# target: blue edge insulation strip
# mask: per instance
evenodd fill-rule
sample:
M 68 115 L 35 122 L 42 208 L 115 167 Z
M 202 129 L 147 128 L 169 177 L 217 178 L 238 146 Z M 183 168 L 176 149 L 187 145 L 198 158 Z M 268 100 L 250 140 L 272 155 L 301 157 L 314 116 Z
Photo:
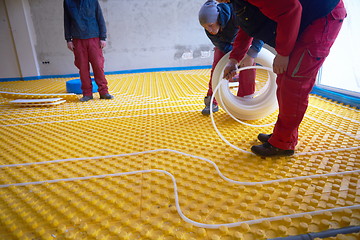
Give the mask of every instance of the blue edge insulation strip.
M 343 103 L 346 105 L 349 105 L 358 109 L 360 109 L 360 98 L 337 92 L 324 89 L 320 87 L 316 86 L 314 86 L 311 92 L 313 94 L 315 94 L 332 100 Z
M 349 105 L 356 108 L 360 109 L 360 98 L 354 97 L 349 95 L 328 90 L 321 88 L 315 85 L 311 93 L 339 102 Z M 202 66 L 181 67 L 165 68 L 150 68 L 146 69 L 124 70 L 120 71 L 106 72 L 107 75 L 120 74 L 143 73 L 148 72 L 171 71 L 191 70 L 202 69 L 207 69 L 212 67 L 209 65 Z M 37 76 L 33 77 L 15 78 L 0 78 L 0 82 L 17 81 L 24 81 L 37 80 L 49 78 L 64 78 L 79 77 L 79 74 L 70 74 L 66 75 L 57 75 Z

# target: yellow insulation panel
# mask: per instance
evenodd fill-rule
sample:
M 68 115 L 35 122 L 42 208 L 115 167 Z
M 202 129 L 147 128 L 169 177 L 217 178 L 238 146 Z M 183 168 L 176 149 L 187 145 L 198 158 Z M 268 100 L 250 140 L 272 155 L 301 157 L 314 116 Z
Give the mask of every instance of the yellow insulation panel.
M 109 89 L 115 100 L 100 100 L 96 93 L 93 100 L 87 102 L 69 101 L 50 108 L 34 107 L 16 107 L 8 103 L 12 100 L 0 95 L 0 239 L 199 239 L 222 240 L 233 239 L 258 240 L 317 232 L 360 224 L 360 182 L 359 178 L 360 162 L 360 113 L 357 109 L 316 96 L 311 96 L 308 110 L 299 130 L 299 143 L 296 150 L 297 156 L 274 158 L 262 158 L 235 150 L 222 141 L 214 130 L 210 118 L 202 115 L 203 101 L 207 88 L 210 69 L 108 75 Z M 273 127 L 257 128 L 239 124 L 230 117 L 221 109 L 214 117 L 219 130 L 229 142 L 248 152 L 251 146 L 258 143 L 256 137 L 259 132 L 270 133 Z M 58 78 L 22 82 L 0 83 L 0 91 L 34 94 L 63 94 L 68 78 Z M 266 118 L 248 122 L 254 124 L 264 124 L 276 121 L 277 112 Z M 360 239 L 359 233 L 339 235 L 328 239 Z M 261 83 L 265 74 L 259 73 L 257 80 Z

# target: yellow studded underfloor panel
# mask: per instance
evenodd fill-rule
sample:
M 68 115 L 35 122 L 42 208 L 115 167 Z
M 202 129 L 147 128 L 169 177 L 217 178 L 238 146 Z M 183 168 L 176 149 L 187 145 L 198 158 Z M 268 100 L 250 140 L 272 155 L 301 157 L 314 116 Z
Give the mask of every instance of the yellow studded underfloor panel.
M 221 110 L 214 115 L 215 121 L 222 135 L 231 143 L 247 152 L 241 152 L 224 143 L 214 130 L 209 117 L 202 116 L 203 98 L 207 89 L 210 69 L 201 70 L 108 75 L 109 90 L 115 96 L 115 100 L 99 100 L 98 94 L 94 94 L 94 100 L 87 102 L 70 101 L 53 107 L 17 107 L 10 104 L 11 99 L 0 96 L 0 239 L 109 239 L 199 239 L 222 240 L 237 239 L 252 240 L 267 239 L 360 225 L 360 110 L 313 95 L 310 99 L 309 107 L 299 130 L 300 137 L 295 157 L 263 158 L 247 153 L 252 145 L 257 144 L 256 135 L 261 132 L 270 133 L 273 127 L 255 128 L 238 123 Z M 42 94 L 65 94 L 65 82 L 71 78 L 58 78 L 31 81 L 7 82 L 0 83 L 0 91 L 8 92 Z M 248 122 L 254 124 L 272 123 L 276 120 L 277 112 L 264 119 Z M 359 233 L 337 235 L 328 239 L 360 239 Z

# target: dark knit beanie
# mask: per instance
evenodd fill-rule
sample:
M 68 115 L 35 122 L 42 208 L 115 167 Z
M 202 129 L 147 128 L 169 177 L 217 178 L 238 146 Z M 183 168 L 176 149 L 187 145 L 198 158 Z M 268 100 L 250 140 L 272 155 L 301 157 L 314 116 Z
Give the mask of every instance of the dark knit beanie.
M 201 25 L 203 25 L 209 23 L 213 23 L 217 22 L 218 16 L 219 14 L 217 6 L 217 2 L 213 0 L 207 0 L 201 8 L 199 12 L 199 21 Z

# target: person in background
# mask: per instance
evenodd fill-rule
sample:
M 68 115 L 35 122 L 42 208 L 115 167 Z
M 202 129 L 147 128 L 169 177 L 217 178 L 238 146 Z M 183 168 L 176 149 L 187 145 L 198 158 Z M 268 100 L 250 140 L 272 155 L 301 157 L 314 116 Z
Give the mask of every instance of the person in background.
M 108 84 L 104 72 L 104 58 L 102 49 L 106 46 L 106 27 L 103 15 L 98 0 L 64 0 L 63 4 L 64 12 L 64 26 L 65 38 L 67 42 L 67 47 L 74 53 L 75 59 L 75 64 L 79 71 L 83 96 L 80 101 L 84 102 L 93 99 L 92 90 L 92 81 L 90 75 L 90 62 L 92 67 L 95 81 L 98 87 L 98 91 L 100 95 L 100 99 L 113 99 L 114 97 L 108 93 Z
M 202 111 L 203 115 L 210 115 L 210 103 L 213 92 L 212 89 L 212 80 L 213 72 L 217 64 L 223 56 L 232 50 L 232 44 L 237 33 L 238 29 L 233 19 L 235 19 L 231 4 L 223 3 L 218 4 L 216 1 L 208 0 L 202 6 L 199 12 L 199 21 L 202 27 L 203 26 L 208 37 L 214 45 L 214 56 L 208 90 L 207 95 L 204 99 L 205 107 Z M 256 70 L 247 70 L 239 72 L 239 88 L 236 96 L 242 97 L 253 94 L 255 91 L 255 84 Z M 247 53 L 243 60 L 241 65 L 242 67 L 254 65 L 254 58 L 256 58 L 264 43 L 260 40 L 254 39 L 252 42 L 252 46 L 248 49 Z M 214 97 L 213 108 L 213 112 L 217 112 L 219 110 L 217 102 Z
M 224 77 L 230 79 L 234 76 L 237 63 L 244 57 L 253 37 L 262 40 L 269 45 L 275 48 L 277 53 L 273 62 L 273 70 L 277 75 L 277 96 L 279 107 L 278 119 L 273 130 L 272 134 L 259 134 L 258 139 L 264 144 L 252 146 L 251 151 L 260 156 L 272 156 L 293 155 L 298 141 L 298 129 L 308 106 L 308 96 L 314 85 L 318 71 L 327 57 L 334 42 L 341 28 L 343 21 L 347 14 L 342 0 L 273 0 L 269 1 L 249 0 L 231 0 L 236 17 L 236 21 L 240 28 L 233 45 L 233 49 L 230 56 L 230 60 L 224 71 Z M 219 0 L 219 2 L 231 2 L 228 0 Z

